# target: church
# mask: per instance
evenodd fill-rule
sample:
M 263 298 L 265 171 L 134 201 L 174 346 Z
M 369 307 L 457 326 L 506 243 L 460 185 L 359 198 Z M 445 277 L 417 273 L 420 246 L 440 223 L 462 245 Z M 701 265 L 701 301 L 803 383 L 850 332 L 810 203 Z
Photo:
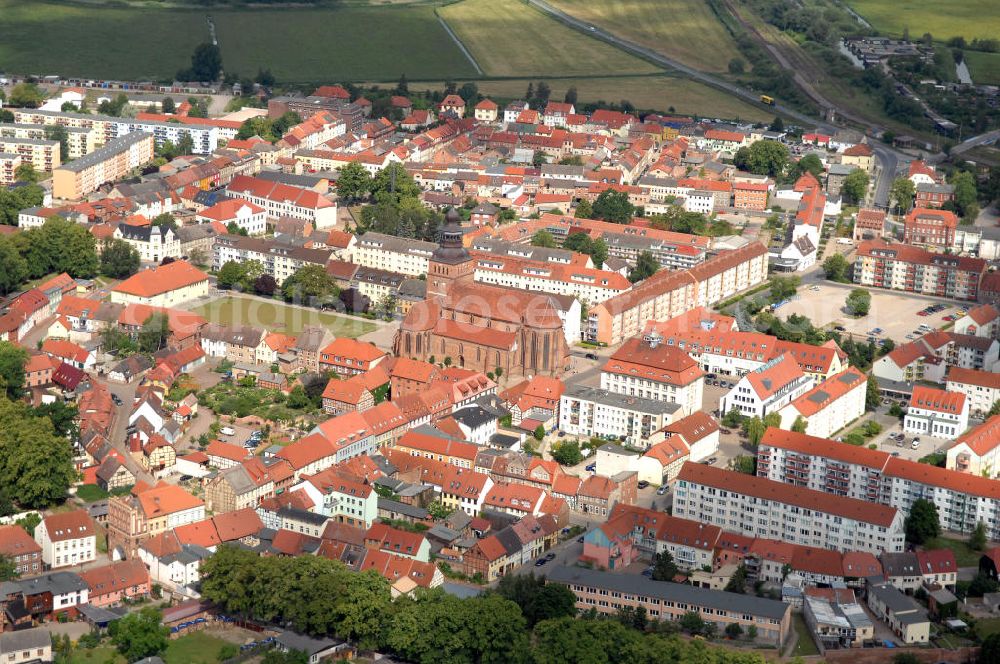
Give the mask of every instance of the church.
M 506 376 L 559 375 L 565 370 L 569 352 L 564 332 L 560 296 L 499 287 L 473 281 L 474 260 L 464 246 L 457 212 L 452 209 L 447 213 L 439 246 L 429 259 L 426 299 L 413 305 L 407 314 L 395 338 L 394 351 L 397 356 L 441 363 L 448 357 L 453 365 L 484 372 L 494 372 L 499 367 Z

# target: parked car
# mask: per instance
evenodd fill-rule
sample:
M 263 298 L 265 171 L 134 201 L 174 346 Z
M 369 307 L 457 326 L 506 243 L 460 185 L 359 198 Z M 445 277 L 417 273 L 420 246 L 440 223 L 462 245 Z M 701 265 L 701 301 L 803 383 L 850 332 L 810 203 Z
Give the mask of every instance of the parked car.
M 555 559 L 557 555 L 553 552 L 548 552 L 544 557 L 544 559 L 550 561 Z
M 596 463 L 593 463 L 586 466 L 585 470 L 589 472 L 596 472 Z
M 535 561 L 535 566 L 537 567 L 545 565 L 548 561 L 548 560 L 544 558 L 540 558 Z
M 664 495 L 668 490 L 668 486 L 664 485 L 657 489 L 656 494 L 660 496 Z
M 644 480 L 640 481 L 639 481 L 637 485 L 639 489 L 644 489 L 648 487 L 649 486 L 649 482 Z
M 232 427 L 226 426 L 220 429 L 220 434 L 223 436 L 231 436 L 235 435 L 236 431 Z
M 594 360 L 598 360 L 598 356 L 594 353 L 586 353 L 585 355 L 586 359 Z

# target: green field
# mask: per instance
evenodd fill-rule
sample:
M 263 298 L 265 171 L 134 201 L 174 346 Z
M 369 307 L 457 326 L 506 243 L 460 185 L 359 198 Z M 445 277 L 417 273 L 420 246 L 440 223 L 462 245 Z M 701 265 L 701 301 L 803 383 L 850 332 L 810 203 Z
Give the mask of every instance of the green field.
M 457 3 L 440 8 L 439 12 L 473 55 L 487 76 L 583 76 L 656 72 L 658 68 L 605 43 L 569 28 L 518 0 L 463 0 Z
M 212 664 L 218 661 L 217 656 L 220 650 L 227 642 L 219 638 L 209 635 L 204 632 L 194 632 L 175 640 L 171 641 L 166 651 L 162 657 L 167 664 Z
M 731 58 L 741 57 L 731 36 L 704 0 L 617 0 L 613 2 L 596 2 L 592 0 L 553 0 L 553 5 L 577 18 L 598 26 L 616 35 L 662 53 L 704 71 L 725 72 Z
M 255 74 L 259 67 L 268 67 L 283 82 L 314 82 L 398 77 L 402 72 L 411 78 L 443 78 L 475 75 L 475 70 L 436 18 L 433 6 L 344 7 L 332 9 L 234 9 L 212 8 L 210 12 L 184 9 L 146 9 L 111 7 L 85 7 L 42 1 L 0 0 L 0 71 L 139 80 L 169 78 L 189 64 L 193 47 L 209 38 L 206 15 L 211 12 L 216 25 L 225 69 L 246 76 Z
M 296 336 L 306 326 L 324 326 L 337 337 L 357 337 L 368 333 L 376 329 L 376 325 L 365 320 L 280 304 L 282 303 L 235 296 L 221 298 L 195 308 L 194 312 L 212 322 L 227 325 L 248 325 Z
M 995 0 L 966 0 L 943 3 L 938 0 L 848 0 L 847 4 L 861 15 L 878 30 L 899 36 L 908 28 L 911 38 L 915 39 L 928 32 L 941 41 L 960 35 L 969 41 L 974 38 L 996 38 L 1000 32 L 1000 11 Z
M 602 100 L 616 103 L 626 99 L 639 109 L 653 109 L 666 112 L 673 106 L 675 113 L 768 122 L 773 119 L 773 114 L 710 87 L 688 79 L 673 77 L 666 75 L 612 78 L 608 77 L 580 79 L 545 79 L 552 89 L 552 98 L 561 100 L 568 88 L 572 86 L 577 88 L 579 102 L 596 102 Z M 529 82 L 536 84 L 537 80 L 525 79 L 475 80 L 481 94 L 510 99 L 523 97 Z M 410 83 L 411 90 L 423 89 L 424 84 Z M 432 89 L 440 89 L 441 83 L 431 83 Z
M 1000 85 L 1000 53 L 989 53 L 965 50 L 964 55 L 972 79 L 975 84 L 979 84 Z
M 108 664 L 109 662 L 113 664 L 124 664 L 127 660 L 121 655 L 117 653 L 113 647 L 106 646 L 90 649 L 78 649 L 73 652 L 69 660 L 69 664 Z

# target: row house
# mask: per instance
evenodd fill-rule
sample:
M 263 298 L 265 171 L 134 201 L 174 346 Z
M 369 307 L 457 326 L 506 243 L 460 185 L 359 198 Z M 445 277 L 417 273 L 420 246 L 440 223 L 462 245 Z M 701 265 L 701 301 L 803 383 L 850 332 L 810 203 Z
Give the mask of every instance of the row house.
M 289 277 L 303 267 L 313 265 L 326 266 L 333 250 L 302 247 L 262 238 L 234 235 L 216 236 L 213 248 L 213 269 L 217 270 L 229 262 L 243 263 L 253 260 L 261 263 L 266 273 L 273 277 L 279 286 Z
M 246 200 L 266 210 L 269 219 L 276 220 L 282 217 L 290 217 L 310 222 L 316 230 L 331 228 L 336 225 L 337 213 L 337 204 L 326 197 L 316 192 L 276 182 L 241 175 L 233 178 L 226 190 L 230 196 Z
M 741 534 L 842 551 L 855 550 L 874 552 L 883 550 L 900 551 L 904 546 L 903 513 L 892 507 L 848 497 L 835 497 L 821 491 L 802 487 L 794 487 L 784 483 L 700 464 L 686 463 L 680 472 L 675 486 L 674 515 L 711 524 Z
M 438 244 L 414 239 L 401 238 L 379 233 L 369 232 L 358 237 L 351 250 L 348 260 L 358 265 L 406 275 L 417 276 L 428 274 L 429 260 L 434 250 L 438 248 Z
M 163 484 L 125 496 L 114 496 L 109 499 L 108 514 L 108 550 L 117 550 L 119 555 L 126 557 L 134 556 L 142 540 L 189 523 L 205 519 L 205 505 L 202 500 L 191 495 L 178 486 Z

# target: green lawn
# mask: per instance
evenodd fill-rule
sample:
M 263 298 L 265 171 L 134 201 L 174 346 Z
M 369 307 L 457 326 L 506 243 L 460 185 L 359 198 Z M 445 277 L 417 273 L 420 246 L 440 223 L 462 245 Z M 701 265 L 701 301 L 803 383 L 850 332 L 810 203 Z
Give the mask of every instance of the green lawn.
M 106 664 L 109 662 L 114 662 L 114 664 L 123 664 L 127 661 L 124 657 L 117 653 L 113 647 L 109 646 L 104 646 L 88 650 L 80 649 L 74 650 L 69 660 L 69 664 Z
M 849 5 L 877 29 L 899 36 L 908 28 L 911 38 L 916 39 L 927 32 L 942 41 L 954 36 L 964 36 L 969 42 L 973 38 L 996 38 L 1000 31 L 1000 14 L 997 10 L 996 0 L 966 0 L 943 3 L 938 0 L 847 0 Z
M 977 567 L 982 553 L 974 550 L 969 547 L 966 541 L 951 539 L 943 537 L 938 537 L 925 543 L 923 548 L 928 550 L 950 548 L 954 553 L 956 558 L 956 562 L 959 567 Z
M 206 15 L 213 15 L 226 71 L 251 76 L 261 67 L 269 67 L 281 82 L 318 82 L 380 78 L 395 79 L 405 72 L 410 79 L 471 76 L 476 72 L 437 19 L 432 6 L 345 6 L 337 8 L 250 8 L 172 9 L 76 5 L 44 0 L 0 0 L 0 69 L 11 73 L 52 74 L 140 80 L 169 78 L 189 64 L 193 47 L 209 38 Z
M 560 23 L 519 0 L 462 0 L 438 10 L 439 15 L 443 17 L 469 50 L 487 75 L 500 77 L 577 75 L 582 76 L 655 72 L 659 69 L 608 44 L 587 36 Z
M 983 84 L 1000 85 L 1000 53 L 989 53 L 965 50 L 964 53 L 965 59 L 971 76 L 974 83 L 979 84 Z
M 218 661 L 217 656 L 218 652 L 227 642 L 222 639 L 209 635 L 203 632 L 194 632 L 176 640 L 172 640 L 163 656 L 164 661 L 168 664 L 212 664 Z
M 285 305 L 275 301 L 267 301 L 235 296 L 220 298 L 193 310 L 211 322 L 228 325 L 249 325 L 287 334 L 294 336 L 299 334 L 303 327 L 320 325 L 329 329 L 332 334 L 338 337 L 358 337 L 376 329 L 376 325 L 365 320 Z
M 811 633 L 802 614 L 797 613 L 793 615 L 793 626 L 798 636 L 798 640 L 794 650 L 791 654 L 796 657 L 805 657 L 818 655 L 819 652 L 811 636 Z
M 109 494 L 96 484 L 86 484 L 78 487 L 76 496 L 86 503 L 90 503 L 107 498 Z
M 981 640 L 993 634 L 1000 632 L 1000 618 L 983 618 L 976 620 L 975 633 Z

